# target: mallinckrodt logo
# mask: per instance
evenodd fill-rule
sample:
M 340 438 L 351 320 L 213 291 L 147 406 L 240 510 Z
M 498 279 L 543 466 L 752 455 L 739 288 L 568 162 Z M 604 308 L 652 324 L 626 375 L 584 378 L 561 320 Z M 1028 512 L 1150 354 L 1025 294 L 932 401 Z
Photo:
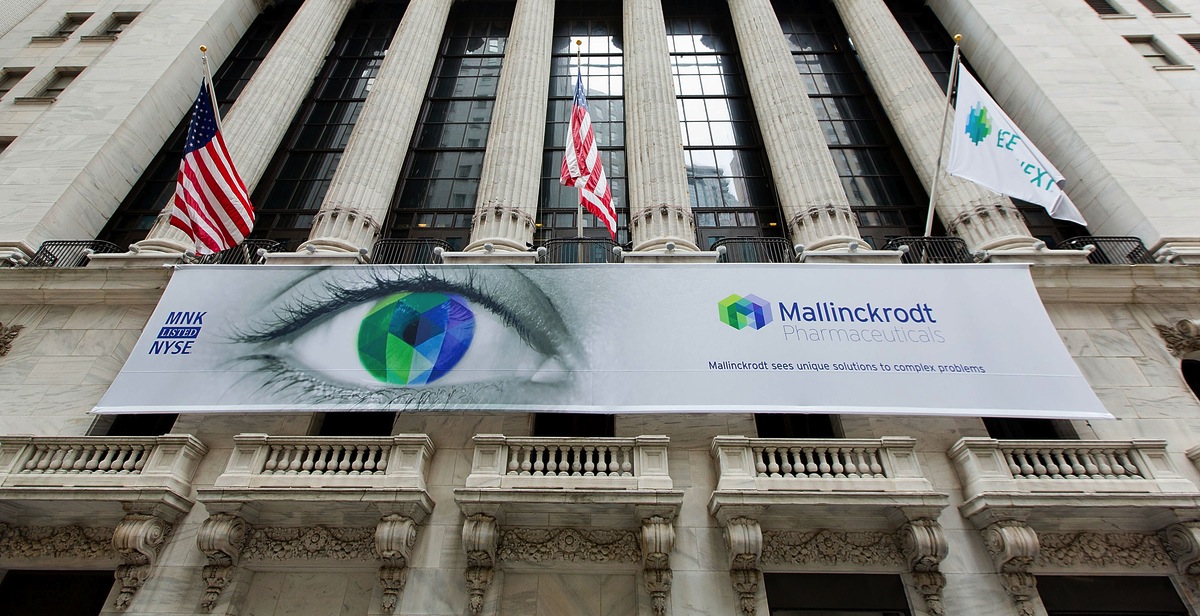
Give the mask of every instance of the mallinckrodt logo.
M 992 131 L 992 122 L 987 109 L 981 102 L 970 108 L 967 121 L 965 132 L 972 141 L 974 145 L 979 145 Z
M 718 301 L 719 317 L 722 322 L 738 330 L 748 327 L 758 330 L 770 323 L 773 319 L 770 304 L 766 301 L 753 295 L 743 297 L 735 294 Z

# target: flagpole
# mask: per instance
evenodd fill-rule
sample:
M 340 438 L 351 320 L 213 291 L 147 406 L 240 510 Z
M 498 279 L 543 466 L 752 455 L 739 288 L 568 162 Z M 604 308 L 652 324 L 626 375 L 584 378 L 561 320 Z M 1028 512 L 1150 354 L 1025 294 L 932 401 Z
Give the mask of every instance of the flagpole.
M 952 54 L 952 59 L 946 92 L 946 100 L 939 138 L 939 149 L 933 177 L 931 183 L 930 197 L 925 228 L 924 237 L 931 237 L 935 208 L 937 189 L 941 172 L 946 126 L 951 107 L 951 96 L 957 76 L 960 59 L 960 48 L 959 44 L 963 38 L 960 33 L 953 36 L 955 43 Z
M 578 213 L 577 220 L 577 263 L 584 263 L 583 218 L 584 214 L 582 194 L 583 188 L 579 187 L 577 190 L 578 197 L 577 202 Z M 581 59 L 582 39 L 576 39 L 575 43 L 577 47 L 577 85 L 582 84 L 582 63 Z M 572 104 L 574 106 L 574 98 Z

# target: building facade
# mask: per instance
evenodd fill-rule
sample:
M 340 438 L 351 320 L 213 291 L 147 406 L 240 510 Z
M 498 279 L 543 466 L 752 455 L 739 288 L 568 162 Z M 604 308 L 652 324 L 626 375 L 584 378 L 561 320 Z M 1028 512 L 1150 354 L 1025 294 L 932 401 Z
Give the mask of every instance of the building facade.
M 522 614 L 953 615 L 1200 615 L 1200 216 L 1191 210 L 1200 179 L 1200 0 L 400 0 L 8 0 L 0 18 L 0 614 Z M 375 408 L 354 412 L 92 414 L 135 348 L 178 264 L 199 268 L 310 268 L 338 265 L 486 268 L 730 268 L 771 262 L 781 272 L 843 267 L 849 282 L 863 269 L 1027 264 L 1042 305 L 1074 362 L 1113 419 L 1081 420 L 890 414 L 674 412 L 626 414 Z M 951 177 L 939 177 L 932 238 L 921 237 L 941 145 L 951 40 L 959 32 L 970 69 L 1063 174 L 1088 227 L 1053 221 L 1040 209 Z M 206 258 L 161 216 L 174 190 L 183 136 L 202 70 L 200 45 L 206 48 L 227 142 L 256 207 L 257 225 L 244 247 Z M 576 74 L 580 73 L 619 219 L 613 239 L 558 181 Z M 1021 322 L 981 325 L 1019 332 Z

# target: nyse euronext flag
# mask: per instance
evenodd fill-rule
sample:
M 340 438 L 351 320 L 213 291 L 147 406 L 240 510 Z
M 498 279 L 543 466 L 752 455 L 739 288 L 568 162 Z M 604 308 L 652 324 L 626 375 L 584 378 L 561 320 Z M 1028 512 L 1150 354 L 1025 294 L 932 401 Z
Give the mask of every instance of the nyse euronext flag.
M 1045 207 L 1051 217 L 1086 225 L 1085 220 L 1061 188 L 1063 176 L 1027 138 L 966 69 L 961 65 L 949 162 L 947 173 L 981 184 L 1000 193 Z

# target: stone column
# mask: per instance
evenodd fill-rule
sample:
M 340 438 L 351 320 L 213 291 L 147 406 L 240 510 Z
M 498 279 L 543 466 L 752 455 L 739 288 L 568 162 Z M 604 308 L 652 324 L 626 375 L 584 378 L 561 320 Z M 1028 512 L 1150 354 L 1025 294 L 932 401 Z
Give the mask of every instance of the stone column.
M 859 248 L 870 248 L 861 239 L 850 206 L 804 85 L 789 49 L 777 17 L 769 0 L 729 0 L 729 6 L 738 42 L 747 70 L 748 83 L 783 212 L 794 242 L 804 245 L 806 252 L 844 248 L 852 244 Z
M 469 252 L 482 251 L 484 244 L 491 243 L 498 252 L 525 252 L 533 238 L 541 175 L 546 112 L 551 66 L 554 8 L 554 0 L 517 0 L 504 58 L 483 163 L 470 244 L 464 249 Z
M 319 251 L 356 252 L 372 245 L 387 214 L 422 104 L 453 0 L 412 0 L 391 43 L 370 91 L 313 226 L 309 239 L 300 249 L 311 247 Z
M 289 23 L 242 92 L 222 123 L 222 133 L 239 172 L 249 191 L 253 191 L 283 138 L 319 70 L 346 16 L 356 0 L 306 0 Z M 193 247 L 192 241 L 181 231 L 169 225 L 171 206 L 169 201 L 145 239 L 137 243 L 138 249 L 151 252 L 182 252 Z
M 945 113 L 945 95 L 897 22 L 883 0 L 833 0 L 873 87 L 910 161 L 928 192 L 936 167 L 939 150 L 938 138 Z M 971 251 L 1033 247 L 1037 241 L 1030 234 L 1016 208 L 1009 199 L 974 183 L 943 174 L 938 184 L 936 211 L 948 232 L 964 239 Z M 947 131 L 946 148 L 952 135 Z
M 665 24 L 660 0 L 624 0 L 623 19 L 626 148 L 629 224 L 634 252 L 661 249 L 669 242 L 673 242 L 678 250 L 695 251 L 695 225 L 690 204 L 679 117 L 677 113 Z

